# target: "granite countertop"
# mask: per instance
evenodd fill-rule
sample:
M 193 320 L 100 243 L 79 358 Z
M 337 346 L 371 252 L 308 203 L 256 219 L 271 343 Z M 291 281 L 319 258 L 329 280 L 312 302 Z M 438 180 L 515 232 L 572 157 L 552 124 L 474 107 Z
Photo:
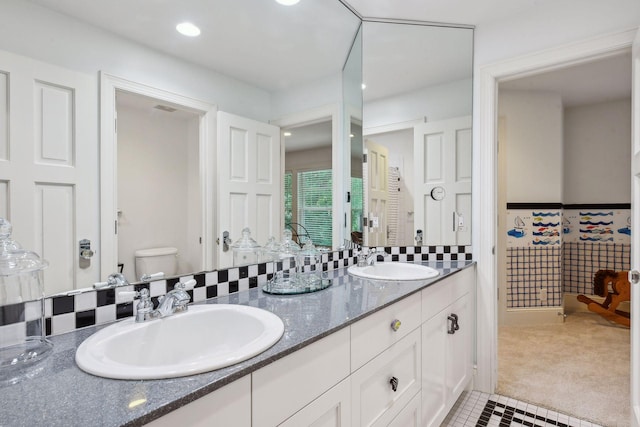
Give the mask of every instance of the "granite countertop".
M 213 391 L 326 336 L 380 309 L 420 290 L 463 268 L 472 265 L 473 261 L 453 261 L 449 262 L 426 262 L 422 264 L 439 269 L 442 274 L 431 280 L 399 283 L 366 280 L 349 276 L 345 267 L 327 273 L 334 283 L 328 289 L 308 294 L 284 296 L 266 294 L 259 288 L 208 300 L 207 304 L 225 303 L 251 305 L 271 311 L 283 320 L 285 327 L 284 335 L 274 346 L 257 356 L 235 365 L 210 372 L 186 377 L 160 380 L 140 380 L 132 381 L 107 379 L 88 374 L 78 368 L 75 362 L 75 353 L 80 343 L 103 326 L 91 327 L 52 337 L 54 352 L 34 369 L 28 377 L 15 384 L 0 384 L 0 426 L 140 426 Z M 129 403 L 146 398 L 143 404 L 129 408 Z

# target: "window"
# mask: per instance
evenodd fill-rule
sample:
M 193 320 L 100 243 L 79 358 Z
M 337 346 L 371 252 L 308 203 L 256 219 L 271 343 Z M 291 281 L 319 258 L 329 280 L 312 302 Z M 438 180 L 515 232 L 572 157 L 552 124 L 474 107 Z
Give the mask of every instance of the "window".
M 298 230 L 300 234 L 304 234 L 305 229 L 316 246 L 327 246 L 331 247 L 332 243 L 332 171 L 330 170 L 323 170 L 299 172 L 297 185 L 298 191 L 298 222 L 304 229 Z
M 363 205 L 363 179 L 360 177 L 351 177 L 351 231 L 362 231 Z
M 294 175 L 290 172 L 285 173 L 284 180 L 284 206 L 285 224 L 291 224 L 294 232 L 294 236 L 310 236 L 315 246 L 332 246 L 332 169 L 298 172 Z M 296 200 L 292 197 L 296 188 Z

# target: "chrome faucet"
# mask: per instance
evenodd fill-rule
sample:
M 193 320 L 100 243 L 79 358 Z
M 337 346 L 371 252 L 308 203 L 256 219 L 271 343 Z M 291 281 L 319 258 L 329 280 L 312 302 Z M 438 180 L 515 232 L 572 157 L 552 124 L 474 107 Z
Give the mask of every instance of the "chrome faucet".
M 357 260 L 357 267 L 363 267 L 371 265 L 374 265 L 377 259 L 378 255 L 382 255 L 385 258 L 392 256 L 386 252 L 385 252 L 383 248 L 373 248 L 375 249 L 370 249 L 366 251 L 362 250 L 358 255 Z
M 193 278 L 186 282 L 180 282 L 175 285 L 173 290 L 158 298 L 159 304 L 155 310 L 148 289 L 144 288 L 137 292 L 120 292 L 119 294 L 133 295 L 140 299 L 136 307 L 136 322 L 142 322 L 170 316 L 174 314 L 187 311 L 191 298 L 187 291 L 195 286 L 196 282 Z
M 186 311 L 189 303 L 191 299 L 190 295 L 186 292 L 186 283 L 179 282 L 175 285 L 173 290 L 169 291 L 166 295 L 159 297 L 159 305 L 156 310 L 161 318 L 177 313 Z M 194 283 L 195 285 L 195 280 L 192 279 Z

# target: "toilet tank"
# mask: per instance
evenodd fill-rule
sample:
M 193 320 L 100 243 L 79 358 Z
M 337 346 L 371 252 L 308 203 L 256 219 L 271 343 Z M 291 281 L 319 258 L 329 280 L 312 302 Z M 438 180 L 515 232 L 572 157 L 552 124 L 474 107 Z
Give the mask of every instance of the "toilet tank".
M 177 258 L 178 252 L 177 248 L 171 247 L 161 247 L 159 248 L 153 248 L 137 250 L 134 254 L 135 260 L 135 266 L 136 278 L 139 279 L 144 275 L 149 275 L 161 272 L 167 277 L 176 275 L 178 270 L 178 262 Z

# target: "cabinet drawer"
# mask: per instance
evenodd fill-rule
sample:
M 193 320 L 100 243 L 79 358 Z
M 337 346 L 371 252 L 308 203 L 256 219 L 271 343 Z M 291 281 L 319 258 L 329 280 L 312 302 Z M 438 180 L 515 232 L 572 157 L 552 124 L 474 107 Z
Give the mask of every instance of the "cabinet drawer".
M 279 424 L 349 375 L 349 328 L 344 328 L 267 366 L 252 373 L 252 407 L 253 427 L 274 426 Z
M 420 330 L 416 329 L 351 375 L 352 393 L 352 426 L 387 426 L 420 391 L 421 359 Z M 397 386 L 394 392 L 391 382 L 395 377 Z
M 470 292 L 475 282 L 475 267 L 469 267 L 428 287 L 422 291 L 422 320 L 426 321 L 444 309 L 454 301 L 458 299 L 465 294 Z
M 349 426 L 351 414 L 350 378 L 347 378 L 332 388 L 281 424 L 280 427 L 298 427 L 302 426 L 325 427 L 332 427 Z
M 419 392 L 400 413 L 400 414 L 395 417 L 388 427 L 421 427 L 421 397 Z
M 421 317 L 420 294 L 418 293 L 402 300 L 371 315 L 359 321 L 351 326 L 351 370 L 355 371 L 391 345 L 407 335 L 421 324 Z M 392 327 L 392 322 L 400 320 L 400 326 L 396 331 Z

